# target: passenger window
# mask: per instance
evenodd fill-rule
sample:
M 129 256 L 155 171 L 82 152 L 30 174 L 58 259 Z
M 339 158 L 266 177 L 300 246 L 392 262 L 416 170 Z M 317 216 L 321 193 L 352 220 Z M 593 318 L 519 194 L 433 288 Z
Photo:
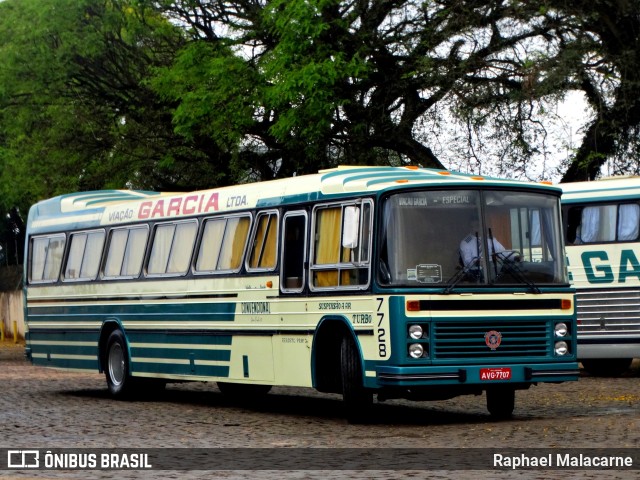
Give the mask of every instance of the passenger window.
M 341 287 L 350 288 L 362 288 L 367 286 L 369 282 L 369 273 L 372 214 L 372 204 L 369 199 L 358 203 L 322 206 L 315 208 L 314 223 L 314 234 L 313 253 L 311 266 L 312 276 L 311 287 L 318 289 Z M 356 230 L 343 235 L 347 228 Z M 346 214 L 347 208 L 352 209 Z
M 638 239 L 640 235 L 640 205 L 633 203 L 596 205 L 582 206 L 574 206 L 564 211 L 567 217 L 566 224 L 566 239 L 568 244 L 576 245 L 580 244 L 633 241 Z
M 82 232 L 71 235 L 69 252 L 64 277 L 65 280 L 93 280 L 97 278 L 105 239 L 105 232 L 101 230 L 92 232 Z
M 276 261 L 278 222 L 278 217 L 276 212 L 266 212 L 258 215 L 255 229 L 250 257 L 248 265 L 250 269 L 273 270 L 276 265 Z
M 30 281 L 36 283 L 51 283 L 58 280 L 61 268 L 66 238 L 63 233 L 58 235 L 54 235 L 34 238 L 31 245 L 32 251 L 32 258 L 30 274 Z
M 148 226 L 144 226 L 116 229 L 112 230 L 104 270 L 104 276 L 107 278 L 123 277 L 132 278 L 139 276 L 141 269 L 147 242 L 148 234 Z
M 195 267 L 196 272 L 201 273 L 225 271 L 238 271 L 241 267 L 248 236 L 251 220 L 249 215 L 207 219 L 205 222 Z
M 155 232 L 149 261 L 147 271 L 148 275 L 160 275 L 164 274 L 183 275 L 188 272 L 191 256 L 197 233 L 197 221 L 184 222 L 158 225 Z

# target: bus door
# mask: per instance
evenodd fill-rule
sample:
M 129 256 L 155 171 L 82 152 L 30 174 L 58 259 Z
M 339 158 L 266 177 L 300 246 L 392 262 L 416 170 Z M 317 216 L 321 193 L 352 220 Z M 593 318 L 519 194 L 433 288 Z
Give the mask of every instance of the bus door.
M 306 278 L 307 249 L 307 226 L 308 216 L 307 212 L 303 210 L 286 212 L 283 220 L 282 251 L 281 260 L 282 258 L 280 285 L 282 293 L 298 293 L 302 292 L 304 287 Z

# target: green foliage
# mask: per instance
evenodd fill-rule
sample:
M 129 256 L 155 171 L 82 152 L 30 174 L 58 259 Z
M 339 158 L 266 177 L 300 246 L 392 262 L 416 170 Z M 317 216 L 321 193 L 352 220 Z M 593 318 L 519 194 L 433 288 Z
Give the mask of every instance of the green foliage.
M 84 0 L 8 0 L 0 4 L 0 134 L 2 140 L 0 152 L 0 211 L 16 204 L 24 211 L 36 200 L 71 191 L 104 188 L 188 189 L 206 186 L 209 157 L 173 130 L 169 108 L 147 85 L 152 69 L 169 64 L 183 43 L 183 32 L 156 13 L 141 6 L 137 2 Z M 202 162 L 206 164 L 190 170 L 190 161 Z M 212 157 L 216 155 L 216 149 L 208 149 Z
M 218 44 L 213 44 L 201 41 L 194 41 L 178 52 L 173 65 L 157 69 L 151 83 L 155 90 L 164 99 L 178 105 L 173 112 L 173 121 L 177 133 L 191 140 L 200 136 L 211 137 L 223 151 L 237 152 L 246 130 L 254 123 L 253 114 L 260 86 L 257 76 L 244 60 L 234 55 L 230 49 Z
M 332 16 L 340 2 L 329 0 L 314 2 L 302 0 L 278 0 L 270 4 L 265 13 L 268 24 L 272 25 L 272 33 L 277 40 L 275 47 L 264 57 L 262 64 L 269 87 L 265 91 L 265 100 L 269 108 L 281 112 L 271 131 L 279 139 L 284 141 L 290 136 L 303 138 L 311 144 L 324 138 L 330 129 L 337 109 L 349 100 L 340 95 L 349 82 L 354 83 L 367 74 L 367 65 L 356 53 L 350 55 L 344 51 L 344 45 L 340 38 L 348 36 L 344 19 Z

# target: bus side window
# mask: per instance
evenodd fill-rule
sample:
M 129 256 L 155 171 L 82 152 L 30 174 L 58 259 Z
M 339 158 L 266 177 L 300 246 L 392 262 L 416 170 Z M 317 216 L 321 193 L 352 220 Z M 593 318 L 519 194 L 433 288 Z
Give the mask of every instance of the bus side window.
M 625 203 L 621 204 L 591 205 L 568 208 L 567 215 L 567 243 L 574 245 L 585 243 L 621 242 L 637 240 L 640 235 L 640 206 L 635 203 Z
M 263 212 L 258 215 L 254 232 L 251 252 L 249 257 L 248 268 L 250 269 L 271 270 L 275 268 L 276 264 L 277 240 L 278 227 L 277 222 L 278 219 L 277 212 Z
M 195 264 L 195 272 L 200 273 L 239 271 L 241 267 L 248 236 L 251 219 L 249 215 L 212 218 L 205 220 L 204 227 L 197 258 Z
M 357 208 L 350 213 L 358 212 L 357 239 L 351 239 L 343 246 L 343 234 L 345 227 L 345 210 L 355 204 L 327 205 L 316 208 L 314 215 L 314 237 L 310 284 L 311 288 L 330 288 L 341 287 L 363 289 L 369 284 L 369 278 L 372 207 L 371 200 L 365 200 L 355 205 Z M 352 232 L 346 237 L 352 237 Z
M 120 277 L 133 278 L 138 277 L 141 271 L 148 235 L 148 227 L 144 225 L 145 226 L 122 228 L 112 230 L 104 270 L 104 276 L 107 278 L 115 278 Z
M 105 232 L 102 230 L 98 231 L 74 233 L 70 238 L 70 246 L 64 276 L 64 280 L 94 280 L 97 278 L 105 237 Z
M 34 238 L 31 245 L 32 253 L 32 257 L 30 273 L 30 281 L 38 283 L 49 283 L 57 281 L 60 273 L 66 237 L 63 234 Z
M 314 264 L 319 265 L 336 265 L 340 262 L 341 238 L 341 216 L 342 210 L 340 206 L 318 210 L 316 214 L 315 250 L 314 260 Z M 313 284 L 320 287 L 330 287 L 338 285 L 338 269 L 328 270 L 315 272 Z
M 171 274 L 176 275 L 183 275 L 187 273 L 197 232 L 197 221 L 189 221 L 187 222 L 182 222 L 158 225 L 152 243 L 151 252 L 147 270 L 148 274 L 153 275 Z

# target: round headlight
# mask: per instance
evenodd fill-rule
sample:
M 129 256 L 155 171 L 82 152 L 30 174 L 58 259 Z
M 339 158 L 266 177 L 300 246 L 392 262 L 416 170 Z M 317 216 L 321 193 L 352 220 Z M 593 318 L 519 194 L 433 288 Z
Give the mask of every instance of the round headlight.
M 560 356 L 565 355 L 567 354 L 569 349 L 567 343 L 563 341 L 560 341 L 555 343 L 555 354 Z
M 409 326 L 409 336 L 414 339 L 419 339 L 423 337 L 423 328 L 419 325 L 413 325 Z
M 413 358 L 420 358 L 422 357 L 424 353 L 424 349 L 422 345 L 420 344 L 411 344 L 409 347 L 409 355 Z
M 557 323 L 555 326 L 555 335 L 558 337 L 562 337 L 566 336 L 568 332 L 568 328 L 566 324 L 564 323 Z

